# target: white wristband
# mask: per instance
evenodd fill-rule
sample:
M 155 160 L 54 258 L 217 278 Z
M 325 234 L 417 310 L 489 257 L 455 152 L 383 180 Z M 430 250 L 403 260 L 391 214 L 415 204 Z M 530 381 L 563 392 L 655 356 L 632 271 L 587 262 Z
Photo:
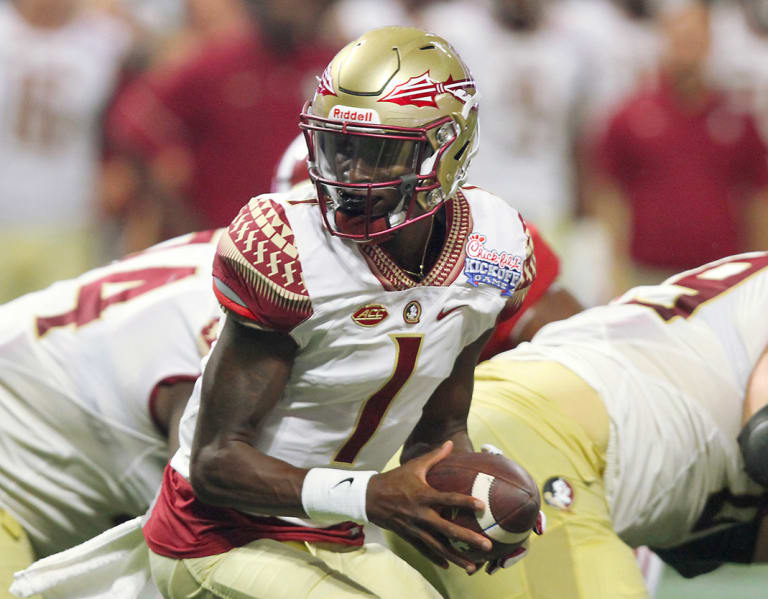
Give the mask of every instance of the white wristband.
M 360 471 L 324 468 L 313 468 L 308 471 L 303 483 L 301 500 L 304 511 L 314 520 L 327 522 L 352 521 L 360 523 L 367 523 L 366 506 L 366 492 L 370 478 L 379 473 L 375 471 Z

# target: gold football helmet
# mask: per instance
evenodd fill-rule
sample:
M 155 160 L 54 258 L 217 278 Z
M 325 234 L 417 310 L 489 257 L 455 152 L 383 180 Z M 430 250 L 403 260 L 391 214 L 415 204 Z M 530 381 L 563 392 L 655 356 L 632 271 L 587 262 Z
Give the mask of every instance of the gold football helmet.
M 309 154 L 309 174 L 316 186 L 325 225 L 332 234 L 362 242 L 389 236 L 393 231 L 432 214 L 464 184 L 470 160 L 476 152 L 478 93 L 470 72 L 450 44 L 440 37 L 415 28 L 385 27 L 368 32 L 342 49 L 324 71 L 312 100 L 302 110 L 300 126 L 304 132 Z

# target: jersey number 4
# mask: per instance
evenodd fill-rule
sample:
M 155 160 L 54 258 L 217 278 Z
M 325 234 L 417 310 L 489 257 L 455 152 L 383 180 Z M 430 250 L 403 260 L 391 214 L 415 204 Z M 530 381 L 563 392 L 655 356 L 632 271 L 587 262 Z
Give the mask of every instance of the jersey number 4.
M 79 290 L 75 307 L 70 311 L 52 316 L 38 317 L 36 322 L 38 336 L 43 336 L 52 328 L 74 324 L 78 328 L 99 318 L 104 310 L 110 306 L 127 301 L 162 286 L 195 275 L 197 268 L 193 266 L 187 267 L 152 267 L 109 274 L 84 285 Z M 109 295 L 104 295 L 105 287 L 110 284 L 120 285 L 123 289 Z
M 722 260 L 701 269 L 680 274 L 668 280 L 664 286 L 673 285 L 679 289 L 679 293 L 668 301 L 663 302 L 645 298 L 635 297 L 625 303 L 645 306 L 652 309 L 665 321 L 669 321 L 677 317 L 688 318 L 702 305 L 734 287 L 768 266 L 768 254 L 754 256 L 739 256 Z

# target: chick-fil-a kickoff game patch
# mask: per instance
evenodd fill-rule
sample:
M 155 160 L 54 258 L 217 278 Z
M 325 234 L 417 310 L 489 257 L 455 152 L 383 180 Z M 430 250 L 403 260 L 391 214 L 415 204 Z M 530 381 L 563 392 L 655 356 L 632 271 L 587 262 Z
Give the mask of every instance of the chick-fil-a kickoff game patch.
M 476 287 L 480 284 L 490 285 L 502 289 L 502 295 L 511 295 L 515 290 L 522 275 L 522 258 L 518 255 L 493 249 L 486 247 L 486 236 L 480 233 L 474 232 L 469 235 L 466 247 L 466 255 L 464 273 L 471 285 Z

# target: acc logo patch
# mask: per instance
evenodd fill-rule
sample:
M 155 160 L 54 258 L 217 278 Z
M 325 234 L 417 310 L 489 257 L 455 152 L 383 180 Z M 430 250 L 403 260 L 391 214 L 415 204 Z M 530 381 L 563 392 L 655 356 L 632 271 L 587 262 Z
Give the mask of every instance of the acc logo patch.
M 356 311 L 351 317 L 356 324 L 365 327 L 371 327 L 376 325 L 383 321 L 388 315 L 387 309 L 383 306 L 379 304 L 371 304 L 363 307 Z
M 563 478 L 558 476 L 549 478 L 544 484 L 542 490 L 542 496 L 547 504 L 552 506 L 558 509 L 565 510 L 569 509 L 573 503 L 574 499 L 574 493 L 573 488 L 569 482 Z
M 482 283 L 502 289 L 502 295 L 511 296 L 516 288 L 522 276 L 523 261 L 521 256 L 492 249 L 486 247 L 486 236 L 480 233 L 474 232 L 469 235 L 466 247 L 466 255 L 464 271 L 469 283 L 475 287 Z
M 419 301 L 410 301 L 405 307 L 403 311 L 403 315 L 404 321 L 408 324 L 415 324 L 419 322 L 422 311 Z

